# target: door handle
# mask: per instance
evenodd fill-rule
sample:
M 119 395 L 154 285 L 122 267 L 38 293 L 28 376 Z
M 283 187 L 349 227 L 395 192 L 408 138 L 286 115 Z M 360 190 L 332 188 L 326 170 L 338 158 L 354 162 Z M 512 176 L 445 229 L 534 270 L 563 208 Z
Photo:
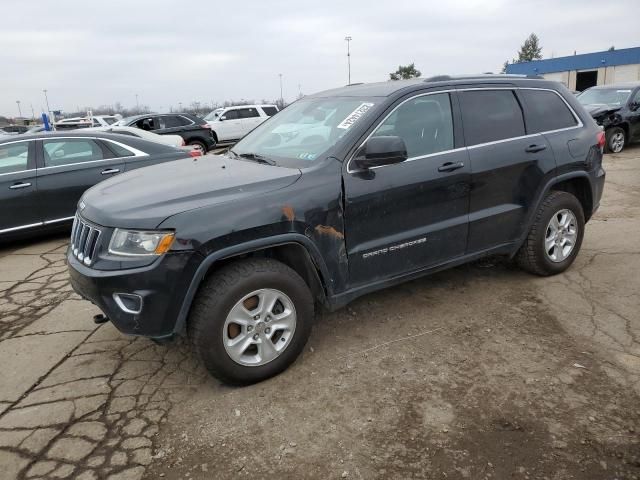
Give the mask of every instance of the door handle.
M 452 163 L 454 162 L 447 162 L 438 168 L 439 173 L 440 172 L 450 172 L 464 167 L 464 163 L 462 162 Z
M 526 148 L 525 147 L 525 152 L 530 153 L 534 153 L 545 150 L 547 148 L 546 145 L 537 145 L 533 144 Z
M 106 169 L 101 172 L 102 175 L 106 175 L 118 173 L 121 171 L 118 169 Z
M 16 183 L 10 186 L 9 188 L 12 189 L 20 189 L 30 187 L 32 184 L 29 182 L 22 182 L 20 183 Z

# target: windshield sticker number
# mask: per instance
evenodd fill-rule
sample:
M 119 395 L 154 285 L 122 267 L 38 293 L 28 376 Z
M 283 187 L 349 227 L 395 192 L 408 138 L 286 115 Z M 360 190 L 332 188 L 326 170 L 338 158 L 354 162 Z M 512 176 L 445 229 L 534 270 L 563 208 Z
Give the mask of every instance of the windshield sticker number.
M 374 103 L 363 103 L 359 106 L 344 119 L 337 127 L 341 129 L 348 129 L 364 115 L 367 111 L 373 107 Z

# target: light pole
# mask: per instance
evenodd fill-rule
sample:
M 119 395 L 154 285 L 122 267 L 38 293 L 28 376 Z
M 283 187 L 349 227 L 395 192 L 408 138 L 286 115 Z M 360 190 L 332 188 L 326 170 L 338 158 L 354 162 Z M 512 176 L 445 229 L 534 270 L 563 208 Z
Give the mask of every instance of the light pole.
M 32 104 L 30 104 L 31 109 L 32 113 L 32 120 L 35 120 L 35 116 L 34 109 Z
M 19 114 L 19 118 L 22 118 L 20 103 L 21 103 L 20 100 L 16 100 L 16 103 L 18 108 Z
M 353 38 L 351 36 L 347 36 L 346 35 L 345 40 L 347 43 L 347 50 L 348 70 L 348 84 L 351 84 L 351 80 L 350 63 L 350 42 Z
M 281 73 L 279 73 L 280 91 L 280 100 L 281 104 L 280 108 L 282 108 L 284 107 L 283 94 L 283 89 L 282 80 L 283 74 Z
M 50 107 L 48 102 L 47 89 L 45 89 L 43 90 L 44 94 L 47 108 L 47 115 L 50 116 L 51 116 L 51 112 Z
M 182 102 L 178 102 L 179 104 L 179 111 L 182 112 Z

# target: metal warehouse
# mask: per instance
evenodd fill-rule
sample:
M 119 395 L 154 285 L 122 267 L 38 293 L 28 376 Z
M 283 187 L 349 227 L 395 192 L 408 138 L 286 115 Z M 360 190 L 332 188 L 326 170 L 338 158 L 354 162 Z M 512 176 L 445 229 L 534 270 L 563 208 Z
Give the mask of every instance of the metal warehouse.
M 598 52 L 526 62 L 511 64 L 507 66 L 506 72 L 512 74 L 538 74 L 547 79 L 558 81 L 563 83 L 571 90 L 581 91 L 592 86 L 640 80 L 640 47 Z

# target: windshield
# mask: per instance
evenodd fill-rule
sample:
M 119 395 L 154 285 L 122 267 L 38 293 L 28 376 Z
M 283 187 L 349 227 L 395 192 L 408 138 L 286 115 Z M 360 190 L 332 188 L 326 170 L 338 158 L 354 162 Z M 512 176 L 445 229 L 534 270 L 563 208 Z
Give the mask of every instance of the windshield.
M 220 108 L 211 112 L 203 118 L 205 119 L 203 120 L 211 121 L 215 120 L 220 114 L 224 109 Z
M 582 105 L 589 105 L 602 104 L 619 106 L 626 103 L 631 93 L 631 89 L 601 88 L 593 88 L 587 90 L 580 94 L 577 98 Z
M 374 106 L 379 99 L 373 99 L 342 97 L 332 98 L 310 98 L 297 101 L 266 121 L 250 133 L 231 149 L 233 153 L 242 156 L 264 157 L 278 164 L 302 166 L 315 160 L 339 141 L 356 122 L 360 121 Z

